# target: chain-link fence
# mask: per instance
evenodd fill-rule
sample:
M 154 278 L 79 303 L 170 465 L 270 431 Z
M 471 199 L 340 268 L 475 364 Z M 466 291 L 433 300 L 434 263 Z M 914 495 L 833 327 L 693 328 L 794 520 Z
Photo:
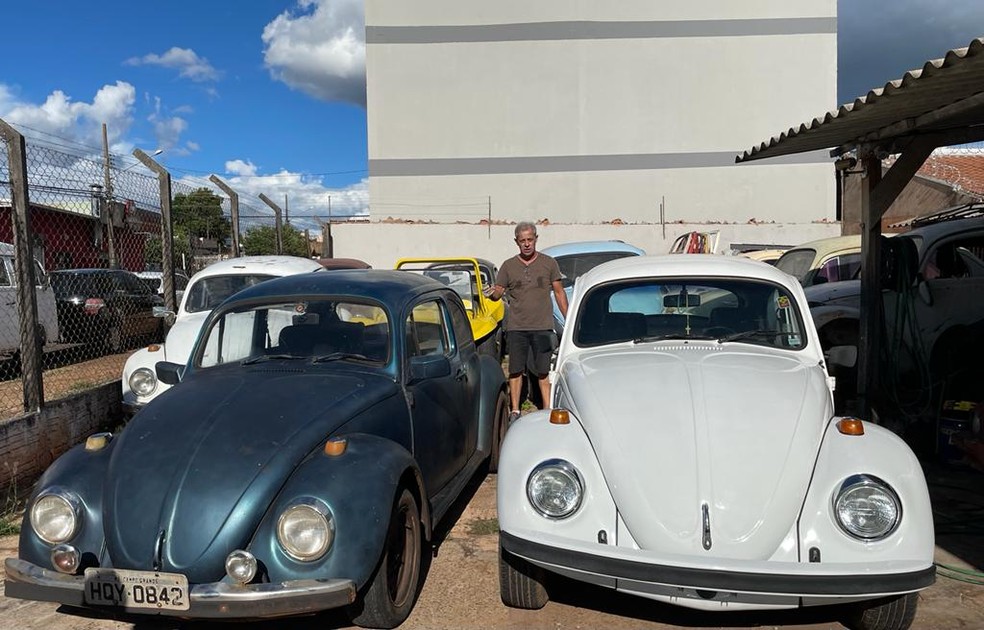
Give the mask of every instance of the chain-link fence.
M 170 182 L 170 175 L 152 160 L 143 162 L 111 156 L 80 156 L 41 144 L 27 143 L 14 128 L 0 120 L 0 299 L 0 418 L 6 418 L 58 398 L 120 377 L 128 353 L 143 344 L 162 341 L 166 332 L 162 309 L 176 309 L 178 301 L 167 299 L 168 284 L 178 297 L 192 274 L 217 260 L 234 255 L 230 203 L 205 182 Z M 240 203 L 240 252 L 251 253 L 287 250 L 285 241 L 297 246 L 288 226 L 281 225 L 271 209 Z M 296 248 L 299 255 L 307 255 L 306 243 Z M 33 284 L 33 292 L 20 288 Z

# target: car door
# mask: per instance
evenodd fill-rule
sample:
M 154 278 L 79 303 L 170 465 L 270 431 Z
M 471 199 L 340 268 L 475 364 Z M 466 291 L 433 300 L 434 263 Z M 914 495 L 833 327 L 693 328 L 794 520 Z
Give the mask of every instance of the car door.
M 122 296 L 126 306 L 122 307 L 127 314 L 127 333 L 133 335 L 142 335 L 154 333 L 159 326 L 159 320 L 153 315 L 153 307 L 161 303 L 160 298 L 153 292 L 134 274 L 126 272 L 121 272 L 115 276 L 117 289 L 122 291 Z
M 406 387 L 412 415 L 414 454 L 422 473 L 428 494 L 432 496 L 442 488 L 462 466 L 466 451 L 466 420 L 461 412 L 462 404 L 468 380 L 467 374 L 452 344 L 445 302 L 434 295 L 415 304 L 404 319 L 405 369 Z M 414 380 L 410 363 L 444 358 L 451 368 L 444 374 Z
M 969 327 L 975 331 L 984 325 L 984 302 L 981 298 L 984 293 L 984 230 L 956 235 L 934 244 L 928 249 L 921 268 L 921 272 L 928 289 L 924 294 L 913 299 L 916 320 L 926 352 L 932 353 L 937 341 L 955 327 Z M 954 342 L 968 344 L 972 341 L 963 334 L 957 334 L 961 339 Z
M 20 320 L 15 287 L 12 281 L 13 275 L 13 259 L 3 255 L 0 259 L 0 354 L 8 354 L 20 348 Z
M 450 298 L 446 304 L 451 321 L 451 331 L 453 335 L 453 347 L 456 352 L 452 355 L 451 368 L 453 375 L 459 368 L 464 370 L 463 393 L 461 408 L 462 417 L 465 424 L 465 462 L 473 454 L 477 447 L 480 413 L 480 398 L 481 360 L 473 336 L 472 329 L 462 304 Z

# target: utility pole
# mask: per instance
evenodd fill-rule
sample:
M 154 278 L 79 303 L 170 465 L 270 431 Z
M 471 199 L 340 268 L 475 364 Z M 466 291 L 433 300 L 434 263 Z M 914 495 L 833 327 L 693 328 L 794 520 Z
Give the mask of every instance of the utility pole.
M 284 216 L 286 224 L 290 225 L 289 213 L 288 196 L 286 192 L 284 195 Z
M 113 211 L 114 199 L 111 175 L 111 167 L 108 140 L 107 124 L 102 122 L 102 134 L 104 167 L 105 193 L 103 210 L 101 214 L 101 220 L 106 222 L 107 230 L 107 243 L 108 265 L 111 269 L 118 267 L 115 246 L 115 239 L 113 219 Z
M 240 257 L 239 238 L 239 198 L 237 193 L 216 175 L 212 174 L 208 179 L 229 196 L 230 200 L 231 231 L 232 241 L 232 257 Z
M 331 195 L 328 195 L 328 214 L 327 233 L 325 246 L 328 252 L 327 257 L 332 258 L 334 257 L 333 252 L 332 219 L 331 200 Z

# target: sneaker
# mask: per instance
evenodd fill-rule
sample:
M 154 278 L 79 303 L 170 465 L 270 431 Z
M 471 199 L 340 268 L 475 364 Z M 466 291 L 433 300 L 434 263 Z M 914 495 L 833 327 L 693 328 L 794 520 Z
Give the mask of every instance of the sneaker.
M 513 411 L 509 414 L 508 423 L 509 425 L 513 424 L 515 421 L 519 419 L 521 415 L 521 411 Z

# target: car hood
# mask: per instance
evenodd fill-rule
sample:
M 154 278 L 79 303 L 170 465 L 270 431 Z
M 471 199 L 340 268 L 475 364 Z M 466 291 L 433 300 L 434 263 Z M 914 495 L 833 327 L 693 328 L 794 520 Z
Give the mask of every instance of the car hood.
M 846 280 L 837 282 L 819 284 L 804 288 L 804 293 L 809 304 L 826 304 L 832 302 L 840 302 L 845 300 L 856 301 L 860 300 L 861 283 L 860 280 Z
M 710 554 L 721 558 L 769 559 L 797 519 L 808 486 L 824 429 L 830 415 L 829 393 L 821 368 L 786 352 L 756 349 L 744 344 L 666 343 L 583 353 L 581 360 L 565 363 L 561 369 L 578 416 L 598 457 L 618 509 L 634 540 L 644 549 L 673 553 Z M 703 507 L 706 503 L 711 549 L 705 549 Z
M 203 311 L 184 314 L 177 319 L 167 334 L 164 346 L 164 360 L 175 363 L 186 364 L 203 323 L 211 311 Z
M 272 363 L 250 369 L 222 370 L 200 374 L 163 394 L 136 415 L 114 444 L 106 479 L 104 507 L 104 530 L 108 552 L 115 567 L 151 570 L 158 555 L 161 569 L 185 573 L 192 582 L 213 581 L 222 578 L 225 555 L 235 548 L 245 548 L 262 516 L 296 466 L 328 436 L 360 412 L 398 392 L 398 385 L 385 377 L 365 373 L 309 372 L 278 370 Z

